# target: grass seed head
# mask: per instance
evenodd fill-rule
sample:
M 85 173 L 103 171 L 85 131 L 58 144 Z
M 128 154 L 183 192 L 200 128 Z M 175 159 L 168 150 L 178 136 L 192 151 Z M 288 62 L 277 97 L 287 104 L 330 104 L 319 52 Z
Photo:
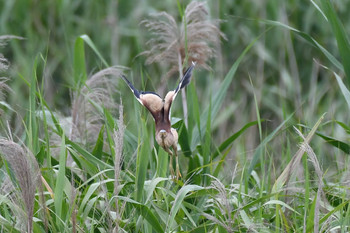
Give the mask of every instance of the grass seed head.
M 151 33 L 153 37 L 146 43 L 151 46 L 151 49 L 141 54 L 148 56 L 146 62 L 148 64 L 156 62 L 159 63 L 167 63 L 171 65 L 171 69 L 166 76 L 169 76 L 175 72 L 186 63 L 197 62 L 197 66 L 209 70 L 208 60 L 216 55 L 217 47 L 220 41 L 220 37 L 226 39 L 225 35 L 220 30 L 217 25 L 219 21 L 210 19 L 209 14 L 206 8 L 206 3 L 202 2 L 192 1 L 186 8 L 183 19 L 180 25 L 178 25 L 173 17 L 165 12 L 154 14 L 151 19 L 142 21 L 142 23 Z
M 32 232 L 32 224 L 35 194 L 37 182 L 39 182 L 40 173 L 38 164 L 33 155 L 27 148 L 23 147 L 16 143 L 12 141 L 4 139 L 0 139 L 0 153 L 2 154 L 13 170 L 21 191 L 21 195 L 24 203 L 27 217 L 27 227 L 28 232 Z
M 102 112 L 98 110 L 99 107 L 103 107 L 113 113 L 119 106 L 113 97 L 116 94 L 117 90 L 116 86 L 118 82 L 117 80 L 121 73 L 121 69 L 113 67 L 100 71 L 92 76 L 87 82 L 80 92 L 75 94 L 72 109 L 72 122 L 75 127 L 72 128 L 71 135 L 72 139 L 78 140 L 89 145 L 94 144 L 96 141 L 102 126 L 104 120 Z

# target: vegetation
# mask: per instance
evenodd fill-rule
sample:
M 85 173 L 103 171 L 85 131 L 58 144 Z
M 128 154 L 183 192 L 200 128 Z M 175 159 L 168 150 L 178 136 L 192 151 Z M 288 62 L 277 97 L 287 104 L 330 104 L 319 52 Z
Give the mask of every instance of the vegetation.
M 0 143 L 0 232 L 294 232 L 350 232 L 349 188 L 350 118 L 350 67 L 349 16 L 350 2 L 322 0 L 306 1 L 217 1 L 199 2 L 179 1 L 48 1 L 17 0 L 0 2 L 0 103 L 1 108 Z M 198 62 L 190 84 L 181 94 L 172 108 L 172 122 L 179 134 L 179 158 L 183 177 L 178 181 L 171 179 L 169 172 L 169 155 L 154 141 L 154 125 L 152 117 L 134 98 L 120 77 L 123 73 L 141 90 L 156 91 L 161 94 L 175 87 L 183 70 L 193 61 Z

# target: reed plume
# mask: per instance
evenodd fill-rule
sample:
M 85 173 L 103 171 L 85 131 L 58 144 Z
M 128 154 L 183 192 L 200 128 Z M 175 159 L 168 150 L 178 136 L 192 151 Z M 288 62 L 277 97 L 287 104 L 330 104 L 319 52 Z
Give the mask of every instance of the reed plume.
M 120 208 L 118 204 L 118 199 L 117 197 L 119 193 L 120 189 L 119 179 L 121 168 L 122 170 L 123 156 L 124 135 L 126 127 L 124 124 L 123 113 L 122 101 L 119 108 L 119 118 L 117 121 L 117 125 L 118 129 L 114 131 L 115 156 L 114 161 L 114 169 L 115 175 L 114 186 L 114 190 L 113 194 L 115 198 L 115 200 L 116 224 L 114 230 L 114 232 L 118 232 L 119 226 L 119 222 L 121 219 L 121 212 Z
M 80 141 L 88 146 L 96 143 L 96 141 L 104 121 L 103 114 L 103 107 L 111 112 L 115 112 L 119 106 L 113 97 L 117 91 L 118 78 L 121 74 L 121 69 L 113 67 L 111 67 L 98 72 L 88 79 L 84 87 L 78 92 L 74 94 L 74 100 L 72 106 L 72 126 L 70 134 L 70 139 Z
M 9 80 L 8 79 L 7 77 L 2 77 L 0 76 L 0 100 L 3 101 L 4 99 L 4 93 L 11 91 L 10 87 L 5 83 Z M 9 67 L 9 62 L 4 56 L 1 52 L 0 55 L 0 75 L 8 69 Z M 21 39 L 21 37 L 12 36 L 8 35 L 3 35 L 1 36 L 0 37 L 0 48 L 5 46 L 6 45 L 8 40 L 15 39 Z M 1 110 L 0 108 L 0 114 L 4 113 L 3 112 L 2 108 Z
M 142 54 L 147 56 L 146 64 L 157 62 L 158 63 L 166 63 L 171 65 L 171 69 L 167 74 L 168 77 L 175 72 L 180 71 L 179 77 L 182 77 L 182 69 L 185 64 L 190 64 L 195 61 L 199 67 L 209 70 L 208 60 L 216 55 L 217 47 L 219 44 L 221 37 L 226 39 L 225 35 L 221 32 L 217 25 L 219 21 L 210 19 L 208 11 L 206 8 L 206 3 L 202 2 L 192 1 L 186 8 L 181 24 L 178 25 L 173 17 L 166 12 L 162 12 L 152 15 L 152 18 L 147 20 L 142 21 L 142 23 L 151 33 L 153 37 L 147 43 L 151 48 Z
M 40 183 L 40 173 L 39 166 L 35 158 L 31 152 L 27 148 L 16 143 L 11 140 L 4 139 L 0 139 L 0 152 L 1 154 L 11 167 L 15 176 L 17 181 L 20 188 L 20 195 L 17 195 L 16 200 L 23 201 L 25 208 L 26 221 L 22 221 L 27 224 L 21 224 L 21 228 L 27 232 L 32 232 L 33 211 L 34 209 L 35 193 L 37 184 Z M 9 185 L 6 187 L 10 188 L 16 186 L 17 184 L 13 185 Z M 11 191 L 16 192 L 15 189 Z M 18 219 L 19 222 L 22 219 Z

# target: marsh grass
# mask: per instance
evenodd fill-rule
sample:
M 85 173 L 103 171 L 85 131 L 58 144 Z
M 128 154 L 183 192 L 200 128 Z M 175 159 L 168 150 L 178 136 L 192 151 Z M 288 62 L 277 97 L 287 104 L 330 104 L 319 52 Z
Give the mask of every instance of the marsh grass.
M 320 1 L 266 2 L 192 2 L 187 6 L 180 3 L 143 2 L 140 7 L 119 2 L 117 12 L 106 11 L 117 7 L 113 4 L 85 1 L 71 5 L 64 2 L 50 4 L 37 4 L 31 9 L 24 0 L 0 2 L 1 34 L 16 34 L 27 39 L 9 41 L 0 60 L 2 69 L 0 82 L 2 118 L 0 148 L 0 232 L 268 232 L 349 232 L 350 216 L 348 183 L 349 171 L 349 125 L 350 95 L 348 81 L 348 33 L 347 16 L 340 11 L 339 2 Z M 203 53 L 203 68 L 223 66 L 223 70 L 195 70 L 192 82 L 186 90 L 188 107 L 188 122 L 180 118 L 180 104 L 173 107 L 172 124 L 179 132 L 180 161 L 183 178 L 178 181 L 171 180 L 168 170 L 169 156 L 155 143 L 152 118 L 142 109 L 119 77 L 126 70 L 109 66 L 110 60 L 125 61 L 134 71 L 126 75 L 135 76 L 135 85 L 157 84 L 164 75 L 157 65 L 144 66 L 140 44 L 144 44 L 142 30 L 134 30 L 152 7 L 167 10 L 160 15 L 169 21 L 144 22 L 145 26 L 173 24 L 167 29 L 174 37 L 153 39 L 153 45 L 171 49 L 147 55 L 150 61 L 163 61 L 180 73 L 184 59 L 190 61 Z M 120 32 L 116 43 L 120 53 L 110 55 L 111 35 L 103 28 L 105 17 L 113 15 L 119 20 L 113 21 L 113 36 Z M 224 32 L 228 42 L 223 41 L 221 53 L 217 53 L 215 45 Z M 24 9 L 34 12 L 42 11 L 47 22 L 37 15 L 21 14 Z M 174 41 L 180 43 L 185 52 L 179 61 L 178 45 L 169 47 Z M 215 53 L 224 64 L 206 63 Z M 57 76 L 60 91 L 52 93 L 52 82 Z M 202 46 L 200 52 L 190 54 L 190 47 Z M 216 18 L 225 19 L 220 25 L 210 19 L 212 13 Z M 10 27 L 15 22 L 27 22 L 20 27 Z M 177 40 L 178 33 L 186 33 L 185 39 Z M 54 28 L 49 38 L 47 28 Z M 195 29 L 196 34 L 191 34 L 191 24 Z M 297 76 L 301 85 L 294 85 Z M 121 9 L 128 10 L 128 18 Z M 18 12 L 9 15 L 8 10 Z M 169 55 L 172 60 L 164 59 Z

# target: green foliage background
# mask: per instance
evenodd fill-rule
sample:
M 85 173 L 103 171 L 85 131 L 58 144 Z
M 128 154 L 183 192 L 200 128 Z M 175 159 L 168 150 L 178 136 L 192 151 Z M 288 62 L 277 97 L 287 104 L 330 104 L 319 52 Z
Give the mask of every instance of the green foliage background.
M 119 194 L 115 197 L 114 188 L 116 181 L 114 175 L 116 143 L 113 138 L 120 115 L 101 106 L 95 106 L 104 119 L 97 141 L 90 146 L 70 139 L 59 123 L 71 114 L 74 93 L 79 91 L 90 76 L 102 69 L 112 66 L 129 67 L 123 70 L 139 89 L 156 91 L 170 66 L 157 64 L 145 65 L 146 57 L 139 54 L 150 48 L 146 43 L 151 36 L 140 23 L 152 13 L 165 11 L 181 22 L 179 10 L 184 10 L 189 1 L 58 1 L 16 0 L 0 2 L 0 35 L 15 35 L 24 39 L 11 39 L 0 51 L 10 63 L 10 68 L 0 74 L 10 78 L 7 83 L 11 88 L 2 102 L 1 137 L 12 135 L 14 140 L 31 151 L 38 162 L 42 176 L 49 185 L 44 187 L 44 205 L 40 204 L 40 188 L 36 189 L 34 209 L 34 232 L 163 232 L 300 232 L 349 231 L 349 212 L 350 94 L 350 48 L 348 36 L 350 31 L 350 1 L 305 1 L 299 0 L 233 1 L 223 0 L 206 2 L 212 19 L 221 19 L 220 28 L 227 38 L 221 42 L 217 57 L 210 61 L 211 71 L 196 69 L 191 83 L 186 89 L 189 108 L 188 128 L 182 121 L 183 115 L 179 97 L 172 110 L 173 121 L 180 134 L 180 161 L 183 180 L 176 182 L 168 178 L 168 156 L 154 141 L 153 119 L 133 98 L 125 83 L 115 80 L 118 92 L 113 98 L 122 101 L 125 130 L 123 153 L 124 157 L 119 178 Z M 1 190 L 0 215 L 0 231 L 5 232 L 21 232 L 22 228 L 15 222 L 21 218 L 13 213 L 13 209 L 24 209 L 25 204 L 12 202 L 8 194 Z M 2 155 L 1 180 L 9 173 L 17 191 L 24 189 L 18 185 L 11 167 L 6 161 L 6 155 Z M 54 156 L 50 136 L 52 132 L 59 138 L 59 156 Z M 167 86 L 170 90 L 177 85 L 178 76 L 168 78 Z M 66 166 L 67 154 L 73 157 L 77 167 Z M 309 145 L 313 151 L 300 151 Z M 301 137 L 295 130 L 301 131 L 305 138 Z M 317 163 L 323 173 L 320 178 Z M 293 161 L 301 161 L 296 165 L 291 165 Z

